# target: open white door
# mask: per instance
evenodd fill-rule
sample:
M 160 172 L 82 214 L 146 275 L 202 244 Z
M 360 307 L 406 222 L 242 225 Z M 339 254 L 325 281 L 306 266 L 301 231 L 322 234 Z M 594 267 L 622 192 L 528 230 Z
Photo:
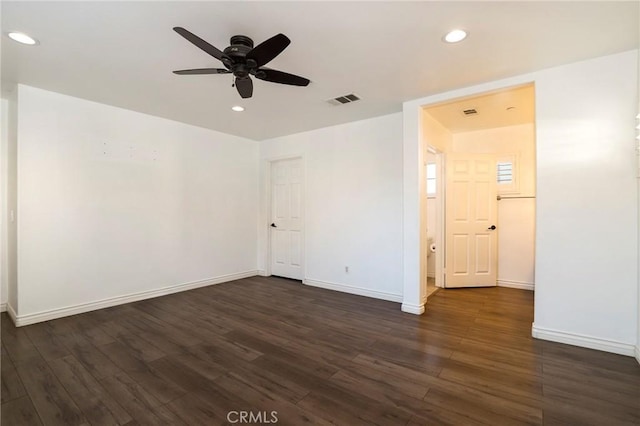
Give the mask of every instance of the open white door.
M 451 153 L 446 155 L 445 238 L 446 265 L 445 288 L 460 287 L 475 287 L 496 286 L 497 276 L 497 232 L 495 226 L 497 222 L 497 188 L 495 159 L 492 155 Z
M 271 238 L 271 274 L 284 277 L 301 280 L 303 276 L 302 268 L 303 248 L 302 228 L 303 224 L 303 188 L 302 159 L 297 159 L 279 161 L 271 163 L 271 222 L 270 226 Z

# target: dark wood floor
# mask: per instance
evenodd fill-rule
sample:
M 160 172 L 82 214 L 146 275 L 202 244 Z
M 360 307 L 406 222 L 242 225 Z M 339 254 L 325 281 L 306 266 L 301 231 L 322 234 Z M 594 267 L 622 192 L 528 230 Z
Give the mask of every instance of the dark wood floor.
M 309 287 L 286 279 L 256 277 L 16 329 L 4 313 L 2 317 L 2 425 L 224 425 L 229 411 L 250 411 L 268 421 L 273 410 L 280 425 L 322 424 L 354 425 L 510 424 L 613 425 L 640 424 L 640 366 L 631 358 L 531 339 L 530 335 L 533 301 L 531 292 L 503 288 L 443 290 L 430 299 L 425 316 L 401 313 L 397 304 Z

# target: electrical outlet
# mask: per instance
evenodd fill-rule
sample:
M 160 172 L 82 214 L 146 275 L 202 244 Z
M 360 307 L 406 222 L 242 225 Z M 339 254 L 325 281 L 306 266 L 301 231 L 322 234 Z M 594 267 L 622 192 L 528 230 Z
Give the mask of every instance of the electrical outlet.
M 345 273 L 349 273 L 349 266 L 345 266 Z

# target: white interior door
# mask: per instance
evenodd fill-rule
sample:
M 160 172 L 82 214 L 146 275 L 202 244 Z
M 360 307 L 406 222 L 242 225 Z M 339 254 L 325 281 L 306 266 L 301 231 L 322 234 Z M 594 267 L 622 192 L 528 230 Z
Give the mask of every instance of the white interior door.
M 271 222 L 270 227 L 271 239 L 271 274 L 284 277 L 301 280 L 303 276 L 302 268 L 303 248 L 303 172 L 301 159 L 294 159 L 271 162 Z
M 497 222 L 497 198 L 496 164 L 493 156 L 478 154 L 453 154 L 446 154 L 445 245 L 445 269 L 445 287 L 474 287 L 495 286 L 497 278 L 497 231 L 495 226 Z

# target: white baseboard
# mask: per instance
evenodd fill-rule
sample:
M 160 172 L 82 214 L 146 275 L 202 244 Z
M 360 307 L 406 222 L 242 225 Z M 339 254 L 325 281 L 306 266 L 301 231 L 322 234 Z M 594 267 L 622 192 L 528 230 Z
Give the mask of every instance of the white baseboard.
M 0 312 L 6 312 L 7 310 L 7 303 L 0 303 Z
M 629 356 L 634 356 L 634 351 L 637 356 L 637 348 L 633 345 L 620 342 L 603 339 L 572 333 L 538 327 L 533 323 L 532 330 L 532 335 L 534 338 L 572 345 L 592 349 Z
M 316 287 L 358 295 L 400 303 L 402 300 L 402 296 L 398 294 L 383 292 L 355 286 L 333 283 L 311 279 L 303 279 L 304 284 Z
M 262 276 L 269 276 L 266 271 L 267 270 L 258 270 L 257 273 L 257 275 Z
M 514 288 L 518 289 L 529 290 L 533 291 L 535 287 L 534 283 L 520 281 L 508 280 L 497 280 L 497 286 L 504 287 Z
M 14 309 L 11 305 L 7 303 L 7 312 L 9 316 L 12 320 L 15 325 L 17 322 L 17 316 Z
M 635 349 L 635 357 L 638 363 L 640 364 L 640 346 L 636 346 Z M 639 343 L 640 345 L 640 342 Z
M 59 318 L 114 306 L 171 294 L 175 293 L 249 277 L 257 275 L 257 270 L 243 272 L 223 275 L 208 279 L 174 285 L 158 289 L 140 292 L 122 296 L 113 297 L 101 300 L 29 314 L 16 316 L 10 305 L 9 307 L 9 313 L 12 317 L 16 326 L 18 327 Z
M 409 313 L 416 315 L 421 315 L 424 313 L 425 309 L 424 304 L 420 305 L 417 305 L 404 302 L 401 306 L 401 310 L 404 312 Z

